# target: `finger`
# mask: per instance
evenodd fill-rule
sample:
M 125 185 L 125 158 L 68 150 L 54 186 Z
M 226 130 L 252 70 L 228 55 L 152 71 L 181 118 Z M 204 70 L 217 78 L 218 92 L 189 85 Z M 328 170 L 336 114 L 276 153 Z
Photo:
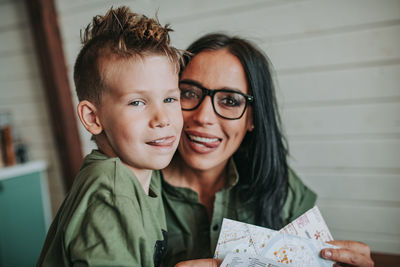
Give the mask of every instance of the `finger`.
M 361 242 L 349 240 L 337 240 L 335 241 L 329 241 L 330 244 L 346 249 L 351 250 L 357 253 L 370 257 L 370 252 L 371 254 L 370 247 L 366 244 Z
M 340 248 L 342 249 L 324 249 L 321 251 L 321 255 L 323 258 L 342 263 L 348 264 L 354 266 L 366 267 L 370 267 L 374 266 L 374 264 L 372 260 L 369 256 L 364 255 L 345 248 Z

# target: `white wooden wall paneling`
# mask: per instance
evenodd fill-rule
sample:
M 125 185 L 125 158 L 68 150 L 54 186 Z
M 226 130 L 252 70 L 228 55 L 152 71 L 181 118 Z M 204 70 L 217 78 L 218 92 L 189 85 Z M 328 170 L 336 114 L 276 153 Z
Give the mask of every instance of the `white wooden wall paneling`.
M 354 200 L 377 201 L 383 201 L 398 202 L 398 190 L 400 187 L 400 175 L 392 174 L 385 174 L 371 175 L 370 173 L 360 174 L 341 174 L 336 173 L 328 174 L 324 172 L 319 174 L 303 174 L 302 177 L 316 191 L 324 198 L 331 199 Z
M 52 193 L 51 197 L 52 201 L 53 215 L 55 213 L 64 196 L 63 187 L 60 174 L 58 160 L 49 123 L 47 107 L 41 79 L 38 72 L 38 63 L 33 50 L 33 44 L 32 35 L 28 22 L 25 4 L 24 0 L 5 0 L 0 3 L 0 37 L 1 41 L 0 50 L 0 112 L 11 112 L 13 128 L 28 147 L 28 155 L 31 160 L 46 160 L 48 164 L 48 168 L 49 186 Z
M 25 4 L 23 0 L 19 0 L 11 1 L 13 0 L 10 0 L 0 3 L 0 32 L 4 30 L 9 30 L 10 28 L 14 28 L 18 26 L 18 25 L 22 25 L 27 22 L 27 17 L 25 13 Z
M 324 215 L 329 223 L 335 227 L 332 227 L 338 230 L 343 229 L 348 230 L 380 233 L 391 233 L 398 236 L 400 232 L 398 225 L 394 224 L 386 225 L 383 229 L 381 223 L 381 218 L 384 218 L 393 222 L 397 220 L 400 215 L 400 209 L 397 207 L 391 207 L 371 206 L 373 205 L 365 206 L 355 205 L 353 206 L 346 203 L 335 203 L 329 200 L 320 200 L 321 206 L 328 207 L 330 208 L 325 210 Z
M 3 56 L 1 63 L 4 67 L 0 73 L 0 81 L 6 81 L 30 78 L 33 76 L 37 76 L 39 75 L 37 70 L 36 61 L 35 55 L 33 51 L 21 51 L 21 53 L 8 56 Z
M 21 101 L 29 101 L 32 99 L 42 99 L 44 96 L 44 92 L 41 90 L 35 90 L 35 88 L 40 87 L 42 83 L 39 77 L 33 77 L 29 80 L 23 79 L 8 81 L 1 81 L 0 93 L 3 97 L 0 101 L 1 103 L 5 103 Z M 4 96 L 4 101 L 3 99 Z
M 288 107 L 292 104 L 296 104 L 313 102 L 326 103 L 347 103 L 354 100 L 370 100 L 386 98 L 399 97 L 400 93 L 399 85 L 400 83 L 400 64 L 396 65 L 388 65 L 331 71 L 319 72 L 313 72 L 285 75 L 279 75 L 278 90 L 281 95 L 281 101 L 284 102 L 284 107 Z
M 380 168 L 398 168 L 400 159 L 400 142 L 399 138 L 392 139 L 375 139 L 364 140 L 354 139 L 328 141 L 324 140 L 302 141 L 290 141 L 290 150 L 295 160 L 293 162 L 296 166 L 309 167 L 325 167 L 329 168 L 333 167 Z
M 399 229 L 395 223 L 382 225 L 382 218 L 388 221 L 396 222 L 400 216 L 399 208 L 383 207 L 377 207 L 353 205 L 347 203 L 342 205 L 333 204 L 331 205 L 322 203 L 325 201 L 319 201 L 319 205 L 323 211 L 323 215 L 326 220 L 335 239 L 342 239 L 361 240 L 373 246 L 374 251 L 384 251 L 387 253 L 393 253 L 398 254 L 400 247 L 400 245 L 398 241 L 400 236 L 398 228 Z
M 370 28 L 370 23 L 374 23 L 398 19 L 400 4 L 398 1 L 387 2 L 387 5 L 382 5 L 380 1 L 373 0 L 374 1 L 304 1 L 288 4 L 281 1 L 282 5 L 259 7 L 252 9 L 243 8 L 235 14 L 223 12 L 213 17 L 200 16 L 178 23 L 171 19 L 171 23 L 176 31 L 173 35 L 173 40 L 179 44 L 185 46 L 200 35 L 213 30 L 219 30 L 228 31 L 255 38 L 268 37 L 280 38 L 278 36 L 285 36 L 299 33 L 306 36 L 310 33 L 329 31 L 336 28 L 345 29 L 350 29 L 356 25 L 366 24 Z
M 244 7 L 236 11 L 236 15 L 223 10 L 213 17 L 203 15 L 190 20 L 188 18 L 183 21 L 174 23 L 172 17 L 181 14 L 180 7 L 170 4 L 166 6 L 174 6 L 174 11 L 171 11 L 170 18 L 162 20 L 161 7 L 159 16 L 162 23 L 171 22 L 175 31 L 172 35 L 172 40 L 178 47 L 183 48 L 200 35 L 215 30 L 229 31 L 251 37 L 259 44 L 261 40 L 279 36 L 298 34 L 306 37 L 308 32 L 331 30 L 337 27 L 350 27 L 354 24 L 368 24 L 366 28 L 369 28 L 371 22 L 399 19 L 400 1 L 393 1 L 386 5 L 381 5 L 379 1 L 375 0 L 362 3 L 369 8 L 360 10 L 360 1 L 345 1 L 349 4 L 340 5 L 333 1 L 303 1 L 294 3 L 283 1 L 278 5 L 271 6 L 266 3 L 264 8 L 258 6 L 254 9 Z M 70 25 L 63 30 L 66 52 L 69 62 L 73 62 L 79 49 L 79 30 L 86 26 L 94 15 L 104 13 L 107 8 L 100 5 L 95 9 L 91 9 L 75 14 L 69 14 L 65 16 L 60 16 L 61 25 Z M 336 10 L 340 16 L 339 20 L 336 14 L 332 14 L 332 10 Z M 353 16 L 362 12 L 362 16 Z M 132 8 L 136 7 L 132 3 Z
M 400 113 L 400 101 L 398 96 L 392 100 L 387 97 L 380 102 L 368 99 L 366 103 L 356 103 L 350 104 L 346 103 L 342 104 L 329 104 L 325 103 L 317 104 L 316 102 L 303 104 L 300 106 L 287 106 L 281 114 L 284 122 L 287 134 L 292 135 L 305 135 L 309 134 L 312 137 L 324 135 L 330 137 L 338 135 L 338 137 L 349 138 L 353 135 L 357 138 L 370 134 L 375 134 L 400 133 L 400 118 L 392 115 Z
M 298 69 L 309 68 L 307 71 L 318 71 L 318 67 L 326 65 L 342 65 L 375 61 L 389 61 L 400 58 L 400 49 L 398 44 L 400 43 L 400 24 L 395 26 L 383 27 L 379 29 L 359 31 L 359 32 L 339 34 L 328 36 L 316 37 L 303 40 L 297 40 L 260 45 L 265 50 L 278 71 L 285 70 L 297 71 Z
M 2 38 L 2 44 L 0 47 L 0 56 L 6 56 L 12 54 L 21 53 L 21 51 L 31 50 L 33 44 L 29 41 L 27 41 L 27 36 L 29 40 L 31 38 L 30 33 L 28 28 L 19 26 L 16 27 L 2 31 L 0 30 L 0 34 Z M 1 4 L 0 7 L 1 9 Z
M 8 103 L 4 103 L 0 102 L 1 104 L 2 110 L 13 110 L 12 114 L 13 124 L 19 124 L 20 126 L 37 125 L 38 123 L 43 124 L 48 124 L 48 120 L 49 118 L 47 109 L 47 105 L 45 99 L 41 99 L 35 100 L 33 97 L 29 102 L 25 101 L 9 101 Z M 18 104 L 20 108 L 15 109 L 16 104 Z
M 134 10 L 152 16 L 159 7 L 158 15 L 162 23 L 171 23 L 175 31 L 172 35 L 173 43 L 182 49 L 202 34 L 217 30 L 223 30 L 250 38 L 266 51 L 277 70 L 278 94 L 285 131 L 290 142 L 291 166 L 298 171 L 303 180 L 319 194 L 318 202 L 335 238 L 361 240 L 370 244 L 373 250 L 396 253 L 400 250 L 400 199 L 397 193 L 400 183 L 400 118 L 400 92 L 399 88 L 400 70 L 400 0 L 381 1 L 377 0 L 301 1 L 247 1 L 243 0 L 203 1 L 105 1 L 65 1 L 59 0 L 58 5 L 63 38 L 70 72 L 80 47 L 79 40 L 79 30 L 86 26 L 94 15 L 104 13 L 110 6 L 129 5 Z M 83 134 L 86 148 L 90 145 L 89 134 Z
M 332 232 L 334 232 L 334 238 L 338 240 L 345 240 L 349 239 L 356 240 L 362 240 L 368 244 L 373 244 L 375 251 L 384 251 L 387 253 L 391 253 L 398 254 L 398 251 L 400 251 L 400 246 L 398 240 L 400 239 L 400 235 L 396 234 L 386 233 L 365 232 L 354 230 L 348 231 L 344 230 L 336 231 L 336 229 L 332 229 Z

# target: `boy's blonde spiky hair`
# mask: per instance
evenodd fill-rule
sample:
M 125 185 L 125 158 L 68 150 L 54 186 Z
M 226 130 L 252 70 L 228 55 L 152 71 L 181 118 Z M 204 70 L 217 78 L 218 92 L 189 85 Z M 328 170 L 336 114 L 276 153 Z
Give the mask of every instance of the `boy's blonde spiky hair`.
M 136 56 L 144 56 L 154 54 L 167 56 L 175 66 L 178 73 L 182 55 L 181 51 L 171 46 L 169 32 L 173 31 L 168 24 L 163 26 L 155 19 L 149 18 L 141 14 L 133 13 L 126 5 L 115 9 L 111 8 L 104 16 L 96 15 L 92 20 L 81 35 L 82 42 L 83 46 L 76 60 L 74 68 L 74 79 L 77 93 L 79 100 L 88 100 L 100 103 L 101 93 L 106 87 L 103 78 L 99 69 L 99 59 L 109 56 L 115 56 L 122 59 L 130 58 Z

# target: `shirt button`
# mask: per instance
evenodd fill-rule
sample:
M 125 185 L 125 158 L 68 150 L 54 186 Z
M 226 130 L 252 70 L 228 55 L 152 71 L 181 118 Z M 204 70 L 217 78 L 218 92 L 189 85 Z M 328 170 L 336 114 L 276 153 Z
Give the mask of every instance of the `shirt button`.
M 213 226 L 213 230 L 216 231 L 217 231 L 219 227 L 218 224 L 216 224 Z

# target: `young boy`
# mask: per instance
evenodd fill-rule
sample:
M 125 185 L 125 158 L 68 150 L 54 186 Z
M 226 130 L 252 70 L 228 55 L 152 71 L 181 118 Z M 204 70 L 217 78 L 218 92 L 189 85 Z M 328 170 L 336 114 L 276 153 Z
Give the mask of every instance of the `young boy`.
M 71 190 L 60 208 L 48 233 L 46 241 L 37 265 L 46 266 L 158 266 L 165 250 L 166 241 L 164 237 L 166 226 L 161 196 L 161 185 L 159 171 L 151 171 L 162 169 L 168 165 L 177 147 L 183 122 L 179 100 L 178 77 L 180 54 L 178 50 L 170 46 L 169 31 L 168 26 L 162 27 L 157 21 L 131 12 L 126 6 L 116 9 L 110 9 L 105 16 L 96 16 L 85 30 L 82 48 L 75 63 L 74 78 L 78 97 L 80 101 L 78 105 L 78 116 L 84 126 L 93 136 L 98 148 L 87 155 Z

